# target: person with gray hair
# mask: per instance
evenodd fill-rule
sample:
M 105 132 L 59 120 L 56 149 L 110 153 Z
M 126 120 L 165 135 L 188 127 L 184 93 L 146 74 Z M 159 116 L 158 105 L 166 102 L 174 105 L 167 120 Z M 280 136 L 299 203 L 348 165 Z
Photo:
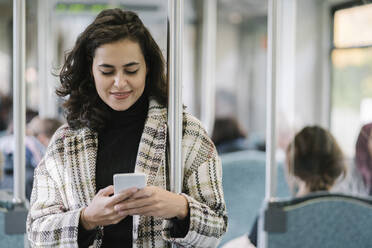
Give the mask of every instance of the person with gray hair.
M 25 141 L 26 153 L 26 198 L 30 200 L 30 197 L 33 185 L 34 170 L 42 159 L 51 138 L 54 133 L 62 124 L 59 120 L 51 118 L 42 118 L 35 116 L 27 125 Z M 3 157 L 2 162 L 0 158 L 1 171 L 0 182 L 0 189 L 13 190 L 13 175 L 14 153 L 14 134 L 10 134 L 0 138 L 0 157 Z
M 35 116 L 28 125 L 28 130 L 30 135 L 32 135 L 37 138 L 40 142 L 42 144 L 46 147 L 47 147 L 51 138 L 55 132 L 63 123 L 59 120 L 55 118 L 40 118 L 39 116 Z

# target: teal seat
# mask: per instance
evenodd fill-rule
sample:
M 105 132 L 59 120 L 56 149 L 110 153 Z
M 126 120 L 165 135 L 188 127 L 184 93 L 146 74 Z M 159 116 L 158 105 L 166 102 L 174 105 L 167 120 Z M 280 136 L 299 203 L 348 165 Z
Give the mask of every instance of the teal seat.
M 9 191 L 0 190 L 0 247 L 23 248 L 25 247 L 25 235 L 23 234 L 7 234 L 5 230 L 6 214 L 13 208 L 12 199 L 12 193 L 8 192 Z M 26 225 L 26 223 L 23 224 Z
M 220 244 L 221 245 L 232 239 L 249 232 L 259 211 L 262 206 L 265 194 L 265 152 L 247 150 L 249 151 L 242 151 L 221 155 L 223 174 L 223 183 L 224 195 L 228 212 L 229 222 L 228 231 L 224 236 Z M 289 197 L 289 191 L 286 183 L 282 164 L 278 168 L 278 180 L 277 195 L 280 197 Z
M 24 243 L 24 239 L 25 235 L 20 234 L 12 235 L 7 235 L 5 232 L 5 227 L 4 229 L 5 223 L 5 211 L 1 210 L 0 211 L 0 247 L 4 247 L 19 248 L 23 248 L 25 247 Z
M 279 248 L 283 247 L 292 248 L 309 248 L 316 247 L 339 248 L 349 248 L 372 247 L 372 240 L 371 236 L 372 224 L 372 198 L 365 199 L 346 195 L 339 194 L 317 193 L 302 198 L 298 198 L 288 201 L 270 202 L 265 213 L 264 227 L 268 234 L 268 248 Z

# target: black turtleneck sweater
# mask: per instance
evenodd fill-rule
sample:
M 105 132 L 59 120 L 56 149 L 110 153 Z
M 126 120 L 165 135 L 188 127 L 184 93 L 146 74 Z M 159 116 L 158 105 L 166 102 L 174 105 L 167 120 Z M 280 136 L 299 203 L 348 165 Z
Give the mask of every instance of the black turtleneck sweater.
M 101 189 L 113 184 L 113 175 L 117 173 L 133 173 L 135 168 L 135 164 L 141 136 L 143 131 L 148 109 L 148 99 L 144 93 L 127 111 L 117 111 L 110 109 L 109 117 L 106 121 L 105 128 L 98 132 L 98 146 L 96 166 L 96 188 L 97 192 Z M 104 226 L 103 247 L 132 247 L 132 226 L 133 216 L 128 216 L 116 225 Z M 87 247 L 92 244 L 95 235 L 95 231 L 87 231 L 79 224 L 79 232 L 78 239 L 79 247 Z
M 96 189 L 97 193 L 101 189 L 113 184 L 113 175 L 117 173 L 130 173 L 134 172 L 138 149 L 148 111 L 148 98 L 145 92 L 127 111 L 115 111 L 108 107 L 109 111 L 109 117 L 106 121 L 105 128 L 98 132 L 98 146 L 96 166 Z M 104 227 L 103 245 L 100 247 L 132 247 L 132 242 L 133 216 L 128 216 L 117 224 Z M 180 238 L 185 236 L 188 232 L 190 220 L 190 212 L 184 220 L 178 220 L 173 217 L 173 226 L 170 231 L 171 237 Z M 96 234 L 96 230 L 89 231 L 85 230 L 81 224 L 79 224 L 78 237 L 78 243 L 79 247 L 89 247 L 93 242 Z

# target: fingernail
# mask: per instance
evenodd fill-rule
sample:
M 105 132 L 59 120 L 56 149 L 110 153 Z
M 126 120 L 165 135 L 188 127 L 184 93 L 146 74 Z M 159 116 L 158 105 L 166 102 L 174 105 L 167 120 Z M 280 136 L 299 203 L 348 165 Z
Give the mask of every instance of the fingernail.
M 133 193 L 137 192 L 138 189 L 136 188 L 134 188 L 130 191 Z
M 117 206 L 114 207 L 115 211 L 119 211 L 121 209 Z

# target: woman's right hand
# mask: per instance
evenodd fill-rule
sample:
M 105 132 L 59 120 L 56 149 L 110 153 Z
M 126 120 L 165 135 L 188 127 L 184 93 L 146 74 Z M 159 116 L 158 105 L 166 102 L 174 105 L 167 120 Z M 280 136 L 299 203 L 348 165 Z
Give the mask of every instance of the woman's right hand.
M 136 188 L 131 188 L 120 193 L 115 195 L 111 196 L 114 192 L 114 187 L 111 185 L 109 186 L 98 191 L 98 192 L 91 202 L 86 208 L 82 210 L 80 217 L 81 223 L 86 230 L 91 230 L 99 226 L 104 226 L 112 224 L 116 224 L 125 218 L 128 215 L 123 215 L 116 211 L 113 207 L 118 203 L 124 201 L 130 198 L 138 189 Z

